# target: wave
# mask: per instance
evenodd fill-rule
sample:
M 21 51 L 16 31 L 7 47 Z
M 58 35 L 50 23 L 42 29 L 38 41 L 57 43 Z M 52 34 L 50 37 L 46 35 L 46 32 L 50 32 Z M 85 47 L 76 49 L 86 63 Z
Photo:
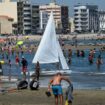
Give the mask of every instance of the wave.
M 71 71 L 72 74 L 81 74 L 94 75 L 105 75 L 105 72 L 81 72 L 75 71 Z

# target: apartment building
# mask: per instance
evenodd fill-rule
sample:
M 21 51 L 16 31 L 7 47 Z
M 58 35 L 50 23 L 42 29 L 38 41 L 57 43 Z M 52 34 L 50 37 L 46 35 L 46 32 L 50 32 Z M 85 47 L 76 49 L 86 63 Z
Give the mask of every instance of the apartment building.
M 75 5 L 74 8 L 74 17 L 75 31 L 78 32 L 82 33 L 83 32 L 98 32 L 99 28 L 99 23 L 98 10 L 98 6 L 96 5 Z
M 48 19 L 48 13 L 45 11 L 40 11 L 40 31 L 43 32 L 46 27 Z
M 101 10 L 100 12 L 99 10 L 99 29 L 100 31 L 104 31 L 105 33 L 105 11 Z
M 12 25 L 14 20 L 13 19 L 13 18 L 7 16 L 1 15 L 0 16 L 0 34 L 12 34 Z
M 13 2 L 10 0 L 2 0 L 0 3 L 0 15 L 8 16 L 9 17 L 13 18 L 15 23 L 17 22 L 17 2 Z M 11 13 L 11 11 L 12 11 L 12 12 Z
M 39 28 L 39 20 L 40 22 L 39 17 L 39 6 L 37 5 L 32 4 L 28 1 L 21 1 L 17 2 L 17 8 L 18 16 L 17 14 L 18 18 L 18 34 L 36 34 Z
M 55 25 L 57 30 L 61 30 L 66 33 L 69 27 L 69 19 L 68 10 L 68 6 L 60 6 L 58 5 L 54 2 L 52 2 L 52 3 L 44 5 L 41 5 L 40 8 L 40 13 L 45 12 L 48 14 L 48 18 L 51 12 L 52 10 L 53 12 L 55 23 Z M 41 24 L 43 24 L 42 22 Z

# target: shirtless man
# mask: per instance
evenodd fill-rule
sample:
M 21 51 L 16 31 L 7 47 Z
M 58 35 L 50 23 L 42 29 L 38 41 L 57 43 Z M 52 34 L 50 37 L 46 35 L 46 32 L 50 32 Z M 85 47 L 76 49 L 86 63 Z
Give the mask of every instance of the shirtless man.
M 62 80 L 64 80 L 68 82 L 70 85 L 71 81 L 66 77 L 62 76 L 62 74 L 60 72 L 56 74 L 50 81 L 48 87 L 48 91 L 51 91 L 50 85 L 52 85 L 52 90 L 55 97 L 55 105 L 58 105 L 58 96 L 60 99 L 60 105 L 63 105 L 63 93 L 61 83 Z

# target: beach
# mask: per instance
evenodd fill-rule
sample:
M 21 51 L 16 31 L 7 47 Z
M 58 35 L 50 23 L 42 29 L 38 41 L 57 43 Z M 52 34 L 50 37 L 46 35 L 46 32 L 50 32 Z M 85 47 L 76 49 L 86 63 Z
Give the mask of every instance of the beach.
M 72 49 L 73 53 L 72 58 L 72 64 L 69 65 L 71 70 L 74 72 L 71 75 L 71 79 L 74 85 L 74 90 L 73 94 L 74 98 L 73 103 L 72 105 L 105 105 L 105 90 L 101 90 L 101 89 L 105 89 L 105 80 L 104 71 L 105 63 L 104 63 L 99 71 L 96 68 L 96 66 L 95 61 L 93 65 L 89 66 L 87 58 L 88 58 L 88 54 L 90 49 L 96 49 L 96 57 L 94 58 L 96 61 L 96 58 L 99 53 L 100 49 L 104 47 L 105 45 L 82 45 L 72 46 L 71 44 L 67 44 L 67 43 L 62 47 L 67 51 L 69 50 L 67 49 Z M 42 78 L 41 81 L 43 87 L 40 87 L 39 90 L 34 91 L 28 90 L 30 89 L 24 90 L 14 90 L 10 92 L 2 93 L 0 93 L 0 105 L 54 105 L 54 96 L 52 95 L 51 97 L 47 97 L 45 93 L 47 90 L 47 88 L 44 88 L 48 83 L 49 78 Z M 34 69 L 34 65 L 31 64 L 32 60 L 35 53 L 35 51 L 31 52 L 28 51 L 30 46 L 30 48 L 34 48 L 34 50 L 37 50 L 37 43 L 35 47 L 35 42 L 31 43 L 33 44 L 29 46 L 26 46 L 27 44 L 32 42 L 33 41 L 40 41 L 41 37 L 42 36 L 32 36 L 28 38 L 30 39 L 25 40 L 25 38 L 19 37 L 20 39 L 26 41 L 26 43 L 24 47 L 23 46 L 23 51 L 25 48 L 24 54 L 24 58 L 25 56 L 27 60 L 28 59 L 29 64 L 28 68 L 29 70 L 33 70 Z M 10 56 L 12 56 L 11 59 L 13 67 L 12 65 L 11 69 L 12 75 L 16 75 L 18 74 L 16 73 L 21 71 L 21 67 L 20 67 L 17 69 L 16 67 L 14 55 L 18 53 L 16 52 L 15 51 L 13 56 L 12 53 Z M 84 58 L 80 57 L 76 57 L 75 52 L 77 49 L 82 50 L 84 50 L 86 55 Z M 4 73 L 5 75 L 9 75 L 8 70 L 9 72 L 9 66 L 7 65 L 3 65 Z M 85 39 L 85 40 L 89 38 L 89 40 L 92 38 L 97 38 L 97 35 L 96 37 L 92 36 L 88 36 L 84 38 L 84 36 L 78 36 L 78 39 Z M 63 36 L 65 37 L 61 39 L 68 40 L 72 40 L 72 37 L 74 36 L 67 37 L 69 36 Z M 105 54 L 104 50 L 102 53 L 103 61 L 104 62 Z M 20 51 L 20 60 L 21 58 L 21 49 Z M 65 89 L 63 89 L 63 90 L 65 94 Z M 65 84 L 64 86 L 66 86 Z M 2 56 L 1 57 L 2 59 Z
M 0 105 L 54 105 L 54 97 L 52 93 L 51 97 L 47 97 L 45 93 L 47 90 L 47 88 L 38 88 L 40 89 L 35 91 L 27 90 L 16 90 L 8 93 L 2 94 L 0 92 Z M 75 88 L 73 94 L 74 98 L 73 103 L 72 105 L 105 105 L 105 91 L 103 90 L 75 90 Z M 63 90 L 65 94 L 65 89 L 63 89 Z

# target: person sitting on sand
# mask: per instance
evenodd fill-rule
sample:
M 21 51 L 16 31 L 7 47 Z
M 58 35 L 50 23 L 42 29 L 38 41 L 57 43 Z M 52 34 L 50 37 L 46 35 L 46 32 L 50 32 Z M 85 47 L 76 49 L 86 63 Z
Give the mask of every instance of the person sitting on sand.
M 69 78 L 65 77 L 59 72 L 56 74 L 55 75 L 50 81 L 48 87 L 48 91 L 51 91 L 50 85 L 52 85 L 52 90 L 55 97 L 55 105 L 58 105 L 58 96 L 60 99 L 60 105 L 63 105 L 63 93 L 61 83 L 62 80 L 64 80 L 68 82 L 70 85 L 71 82 Z

